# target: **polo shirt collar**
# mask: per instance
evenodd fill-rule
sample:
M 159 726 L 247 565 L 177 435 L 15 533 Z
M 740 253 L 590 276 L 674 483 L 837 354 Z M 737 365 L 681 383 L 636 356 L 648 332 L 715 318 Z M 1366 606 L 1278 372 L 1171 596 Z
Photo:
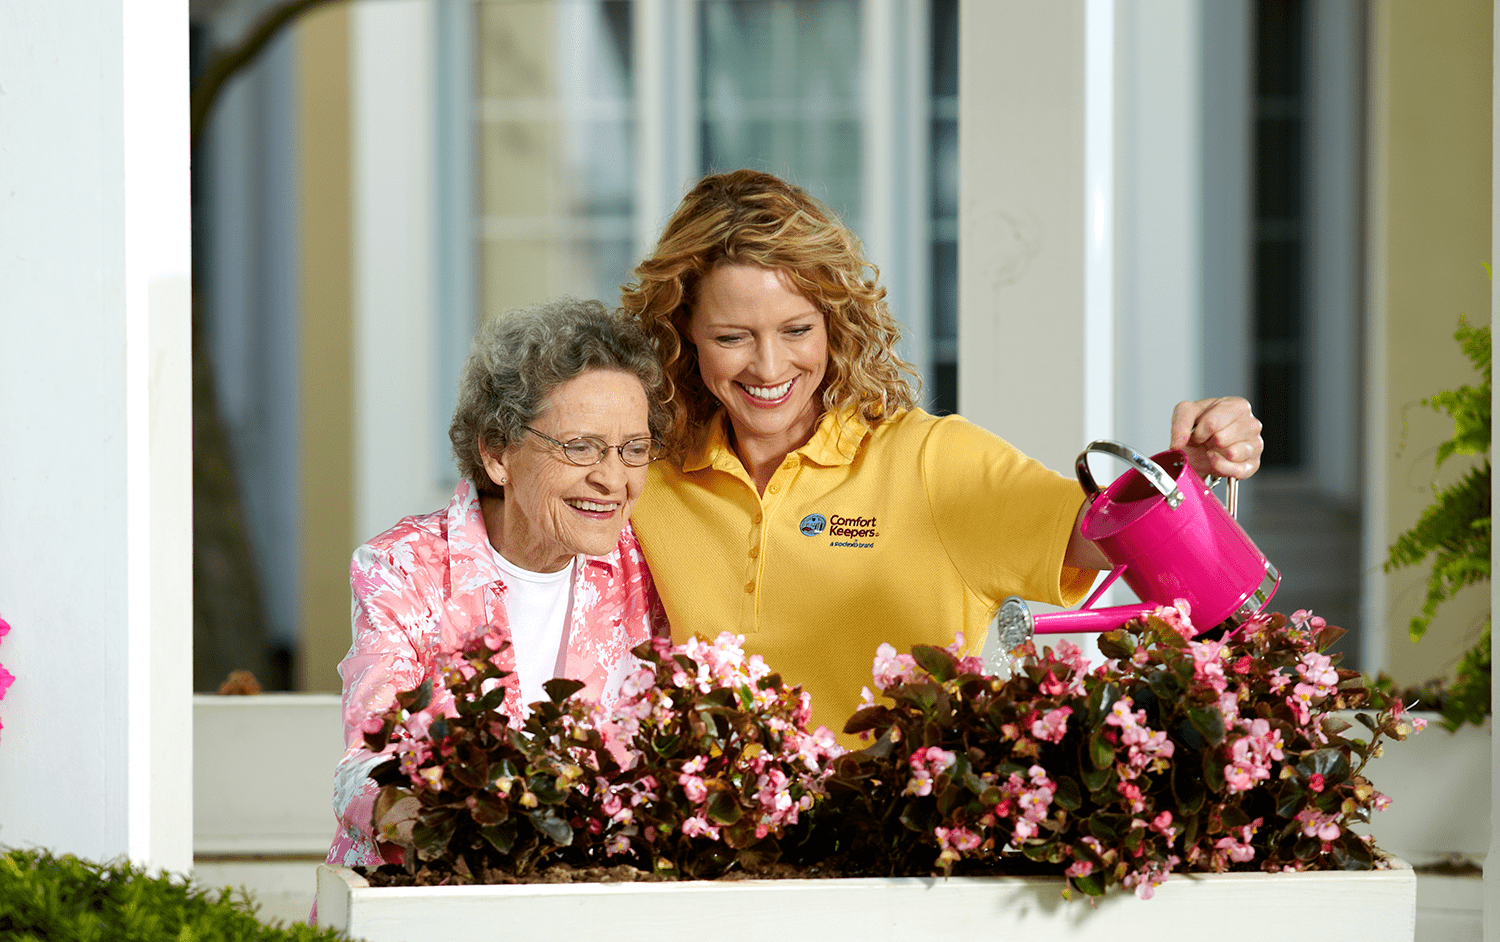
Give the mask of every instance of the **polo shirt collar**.
M 804 445 L 793 452 L 816 464 L 833 467 L 851 464 L 870 431 L 868 424 L 857 414 L 851 411 L 836 413 L 825 413 L 811 439 Z M 737 466 L 740 461 L 729 444 L 727 415 L 722 408 L 714 415 L 700 441 L 688 453 L 683 462 L 683 470 L 688 473 L 732 462 Z

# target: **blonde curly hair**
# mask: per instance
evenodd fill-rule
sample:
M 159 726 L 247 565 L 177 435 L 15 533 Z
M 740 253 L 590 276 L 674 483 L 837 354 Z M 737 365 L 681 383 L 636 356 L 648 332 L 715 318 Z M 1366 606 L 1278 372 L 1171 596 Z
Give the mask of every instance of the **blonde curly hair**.
M 622 288 L 623 312 L 649 335 L 664 366 L 671 421 L 664 444 L 679 457 L 720 406 L 702 381 L 695 346 L 687 340 L 691 307 L 702 279 L 719 264 L 748 264 L 779 271 L 825 315 L 830 357 L 821 394 L 824 413 L 851 411 L 871 423 L 916 406 L 916 371 L 894 353 L 900 331 L 887 306 L 877 267 L 865 260 L 858 238 L 838 220 L 834 213 L 799 187 L 764 172 L 739 170 L 703 177 L 685 197 L 663 231 L 654 252 L 635 269 L 636 281 Z

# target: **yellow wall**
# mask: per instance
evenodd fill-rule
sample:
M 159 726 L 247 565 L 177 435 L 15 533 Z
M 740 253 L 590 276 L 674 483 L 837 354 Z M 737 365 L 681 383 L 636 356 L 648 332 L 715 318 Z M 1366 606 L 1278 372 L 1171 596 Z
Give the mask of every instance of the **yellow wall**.
M 303 559 L 298 687 L 307 692 L 339 691 L 336 665 L 348 649 L 350 638 L 348 565 L 353 548 L 353 343 L 352 320 L 350 12 L 346 4 L 331 4 L 306 15 L 297 28 L 299 135 L 302 340 L 301 344 Z
M 1371 6 L 1371 185 L 1370 322 L 1379 335 L 1372 338 L 1372 438 L 1386 493 L 1384 545 L 1413 524 L 1431 498 L 1435 447 L 1453 433 L 1447 417 L 1417 404 L 1425 396 L 1475 378 L 1452 336 L 1461 311 L 1474 323 L 1489 323 L 1491 286 L 1483 266 L 1490 257 L 1492 57 L 1492 0 L 1390 0 Z M 1479 587 L 1443 609 L 1420 645 L 1407 640 L 1407 625 L 1424 600 L 1426 571 L 1403 570 L 1387 575 L 1383 604 L 1387 630 L 1385 664 L 1400 683 L 1418 682 L 1452 669 L 1462 651 L 1474 641 L 1489 605 L 1488 586 Z M 1455 457 L 1446 464 L 1440 481 L 1453 481 L 1463 472 L 1465 459 Z

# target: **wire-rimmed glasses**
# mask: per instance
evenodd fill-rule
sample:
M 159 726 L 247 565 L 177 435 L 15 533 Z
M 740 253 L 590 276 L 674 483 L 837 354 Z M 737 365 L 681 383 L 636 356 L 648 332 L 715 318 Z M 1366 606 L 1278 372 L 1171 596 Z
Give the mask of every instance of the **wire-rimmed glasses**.
M 563 442 L 550 437 L 528 426 L 526 430 L 558 447 L 565 459 L 575 466 L 588 467 L 602 462 L 611 450 L 617 451 L 624 465 L 635 467 L 642 467 L 659 458 L 661 453 L 661 445 L 652 438 L 637 438 L 613 446 L 597 438 L 586 436 Z

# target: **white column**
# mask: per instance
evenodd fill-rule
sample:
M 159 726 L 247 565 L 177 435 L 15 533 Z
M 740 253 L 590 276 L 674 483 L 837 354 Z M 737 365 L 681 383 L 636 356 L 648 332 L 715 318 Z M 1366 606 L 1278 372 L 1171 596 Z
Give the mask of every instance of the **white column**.
M 0 155 L 0 435 L 0 611 L 14 628 L 0 647 L 0 660 L 18 678 L 0 708 L 0 842 L 104 859 L 125 855 L 151 866 L 186 872 L 191 864 L 191 450 L 187 3 L 140 0 L 55 0 L 46 4 L 0 0 L 0 118 L 6 141 Z
M 1078 3 L 1036 3 L 1029 0 L 965 0 L 960 5 L 959 126 L 959 406 L 962 413 L 1052 467 L 1067 470 L 1086 441 L 1086 224 L 1085 93 L 1086 5 Z
M 1117 355 L 1118 382 L 1115 415 L 1118 439 L 1148 454 L 1167 448 L 1174 403 L 1203 396 L 1201 337 L 1205 303 L 1203 295 L 1202 160 L 1204 133 L 1201 117 L 1200 0 L 1159 0 L 1146 4 L 1120 4 L 1119 139 L 1119 297 Z
M 443 487 L 443 456 L 434 449 L 437 390 L 434 373 L 434 139 L 434 23 L 432 0 L 383 0 L 355 4 L 352 23 L 353 117 L 355 340 L 355 539 L 361 543 L 394 524 L 404 515 L 440 509 L 450 497 Z

